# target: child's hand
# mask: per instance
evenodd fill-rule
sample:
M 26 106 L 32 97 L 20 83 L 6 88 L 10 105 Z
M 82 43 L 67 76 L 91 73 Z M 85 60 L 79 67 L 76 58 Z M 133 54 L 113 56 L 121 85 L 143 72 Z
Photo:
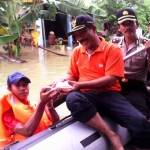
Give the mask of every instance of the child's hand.
M 40 96 L 41 102 L 43 102 L 45 104 L 51 101 L 52 103 L 53 99 L 55 99 L 58 95 L 59 94 L 58 91 L 54 90 L 53 90 L 49 87 L 45 87 L 41 89 Z

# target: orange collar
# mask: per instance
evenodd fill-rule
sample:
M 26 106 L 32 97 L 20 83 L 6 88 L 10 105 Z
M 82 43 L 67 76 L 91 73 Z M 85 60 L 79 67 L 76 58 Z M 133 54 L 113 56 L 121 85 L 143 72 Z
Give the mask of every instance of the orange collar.
M 101 52 L 104 51 L 105 47 L 106 47 L 107 43 L 104 38 L 100 37 L 100 42 L 98 48 L 94 51 L 93 52 L 93 53 L 97 52 Z M 81 48 L 81 52 L 83 53 L 87 53 L 87 50 L 82 47 L 82 45 L 80 46 Z

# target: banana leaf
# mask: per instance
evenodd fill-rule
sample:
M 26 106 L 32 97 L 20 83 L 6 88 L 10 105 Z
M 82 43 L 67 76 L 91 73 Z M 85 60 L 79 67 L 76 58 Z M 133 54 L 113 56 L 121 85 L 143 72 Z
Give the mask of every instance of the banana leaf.
M 0 25 L 0 36 L 3 35 L 9 34 L 8 33 L 8 32 L 6 28 Z
M 14 34 L 12 35 L 6 35 L 0 36 L 0 44 L 5 44 L 11 42 L 12 42 L 19 37 L 19 34 Z

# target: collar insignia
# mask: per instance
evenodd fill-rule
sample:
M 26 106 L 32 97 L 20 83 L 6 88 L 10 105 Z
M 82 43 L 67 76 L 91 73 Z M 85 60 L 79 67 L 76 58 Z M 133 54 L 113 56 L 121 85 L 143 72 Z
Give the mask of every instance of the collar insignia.
M 125 12 L 124 10 L 122 14 L 124 15 L 128 15 L 129 14 L 128 11 L 125 10 Z

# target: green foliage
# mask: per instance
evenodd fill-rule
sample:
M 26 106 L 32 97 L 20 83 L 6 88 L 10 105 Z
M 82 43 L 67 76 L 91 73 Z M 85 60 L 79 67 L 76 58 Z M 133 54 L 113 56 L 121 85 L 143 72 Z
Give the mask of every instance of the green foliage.
M 76 8 L 81 8 L 79 9 L 85 8 L 86 10 L 87 7 L 85 3 L 87 2 L 83 0 L 70 0 L 72 1 L 68 0 L 60 0 L 61 3 L 70 5 L 71 6 L 75 7 L 76 5 Z
M 79 0 L 80 1 L 79 3 L 78 1 L 78 0 L 77 0 L 71 1 L 67 1 L 59 0 L 61 1 L 56 1 L 55 4 L 58 10 L 59 10 L 63 13 L 69 14 L 73 16 L 76 16 L 80 14 L 85 14 L 86 13 L 86 9 L 85 4 L 83 7 L 83 2 L 81 5 L 81 1 L 81 0 Z
M 8 35 L 0 36 L 0 44 L 4 44 L 7 43 L 12 42 L 18 38 L 18 34 L 14 34 L 12 35 Z
M 150 7 L 147 7 L 146 5 L 142 5 L 136 9 L 138 20 L 140 25 L 145 32 L 147 29 L 147 25 L 150 20 Z
M 148 2 L 150 4 L 149 0 L 148 0 L 146 4 L 141 2 L 143 1 L 141 0 L 97 0 L 95 2 L 98 8 L 100 8 L 104 11 L 106 12 L 106 16 L 108 16 L 104 18 L 100 21 L 98 22 L 102 24 L 98 26 L 101 27 L 102 27 L 104 22 L 110 22 L 112 25 L 112 29 L 111 27 L 110 33 L 116 32 L 117 23 L 116 20 L 116 14 L 118 10 L 129 7 L 134 9 L 136 13 L 138 18 L 139 24 L 142 28 L 145 31 L 147 27 L 148 20 L 150 20 L 150 8 L 148 4 L 147 6 Z
M 30 13 L 32 17 L 32 11 L 28 10 L 27 12 L 24 12 L 25 11 L 27 7 L 23 5 L 22 0 L 1 0 L 0 3 L 0 24 L 1 28 L 3 28 L 7 29 L 6 33 L 5 34 L 0 36 L 0 44 L 6 44 L 11 42 L 15 42 L 13 41 L 16 40 L 16 43 L 14 44 L 18 45 L 18 49 L 20 48 L 19 39 L 19 37 L 21 33 L 22 25 L 24 22 L 26 18 Z M 23 16 L 21 12 L 22 12 L 23 11 Z M 32 7 L 33 6 L 29 7 L 32 8 Z M 19 53 L 16 54 L 19 55 Z
M 48 3 L 44 3 L 40 9 L 39 11 L 39 15 L 37 15 L 41 18 L 46 19 L 55 20 L 55 17 L 57 12 L 56 7 L 54 2 L 49 2 L 48 0 Z
M 54 2 L 49 2 L 42 4 L 44 3 L 36 3 L 36 0 L 31 4 L 25 4 L 21 1 L 23 0 L 0 0 L 0 25 L 1 29 L 7 29 L 7 31 L 3 34 L 7 33 L 7 35 L 1 35 L 0 38 L 0 44 L 2 44 L 12 42 L 15 40 L 17 41 L 16 43 L 17 47 L 21 47 L 19 45 L 19 37 L 21 33 L 22 27 L 24 23 L 29 24 L 31 24 L 40 17 L 46 19 L 55 19 L 56 11 L 56 7 Z M 19 53 L 18 54 L 19 56 Z
M 18 8 L 20 4 L 20 2 L 18 1 L 14 2 L 13 0 L 12 1 L 8 0 L 10 1 L 6 0 L 8 1 L 1 0 L 0 5 L 1 5 L 0 14 L 0 25 L 5 26 L 9 27 L 8 28 L 8 33 L 12 34 L 15 33 L 19 33 L 20 30 L 19 25 L 20 23 L 18 22 L 17 17 L 16 11 L 18 11 L 17 7 Z

